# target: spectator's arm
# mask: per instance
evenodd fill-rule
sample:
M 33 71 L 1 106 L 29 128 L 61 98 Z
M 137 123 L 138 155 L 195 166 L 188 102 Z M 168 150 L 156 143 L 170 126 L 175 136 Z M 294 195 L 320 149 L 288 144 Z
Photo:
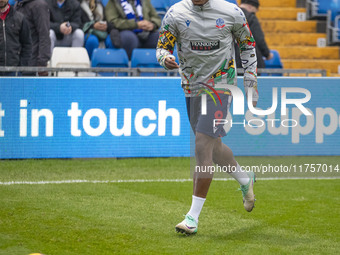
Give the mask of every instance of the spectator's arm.
M 61 33 L 60 30 L 60 25 L 63 24 L 59 22 L 55 22 L 51 20 L 50 21 L 50 29 L 54 30 L 55 33 Z
M 266 43 L 264 34 L 262 30 L 261 26 L 256 16 L 254 15 L 252 24 L 250 28 L 252 32 L 256 42 L 256 44 L 258 47 L 262 55 L 266 57 L 267 59 L 270 54 L 270 51 Z
M 20 60 L 20 66 L 28 66 L 31 58 L 32 52 L 32 43 L 30 29 L 28 24 L 25 18 L 23 18 L 19 39 L 21 45 Z
M 245 72 L 244 75 L 244 83 L 245 91 L 248 92 L 248 88 L 252 88 L 252 97 L 253 101 L 258 101 L 257 80 L 257 61 L 255 47 L 255 40 L 250 30 L 249 26 L 241 9 L 235 10 L 234 13 L 235 22 L 233 26 L 232 31 L 237 41 L 239 47 L 241 60 Z
M 172 16 L 172 9 L 171 7 L 163 19 L 158 42 L 157 47 L 156 56 L 159 63 L 162 66 L 166 69 L 172 69 L 176 68 L 175 63 L 178 69 L 177 63 L 173 61 L 173 66 L 170 66 L 166 65 L 165 61 L 168 55 L 174 54 L 173 53 L 173 49 L 174 51 L 175 44 L 177 37 L 177 32 L 175 23 Z
M 52 5 L 52 1 L 47 1 L 50 14 L 50 29 L 52 29 L 56 34 L 61 33 L 60 30 L 60 25 L 63 23 L 56 20 L 54 20 L 54 16 L 53 14 L 54 10 Z M 38 16 L 36 12 L 37 17 Z
M 111 23 L 112 23 L 114 27 L 120 30 L 130 30 L 138 28 L 138 26 L 135 20 L 133 19 L 129 19 L 131 20 L 126 19 L 125 16 L 121 16 L 125 13 L 120 13 L 120 10 L 118 10 L 114 2 L 116 0 L 109 0 L 105 8 L 105 12 L 106 20 Z
M 39 46 L 39 50 L 37 59 L 36 64 L 37 62 L 37 66 L 47 66 L 47 62 L 48 62 L 51 56 L 51 49 L 49 33 L 50 25 L 50 13 L 48 7 L 48 5 L 44 3 L 45 4 L 39 5 L 38 4 L 37 9 L 33 10 L 37 13 L 39 13 L 39 15 L 34 15 L 34 25 L 37 29 L 39 41 L 38 40 Z
M 76 5 L 74 9 L 73 15 L 72 15 L 70 20 L 69 21 L 71 25 L 72 29 L 72 32 L 79 28 L 82 28 L 81 13 L 81 9 L 80 5 L 78 1 L 76 1 Z

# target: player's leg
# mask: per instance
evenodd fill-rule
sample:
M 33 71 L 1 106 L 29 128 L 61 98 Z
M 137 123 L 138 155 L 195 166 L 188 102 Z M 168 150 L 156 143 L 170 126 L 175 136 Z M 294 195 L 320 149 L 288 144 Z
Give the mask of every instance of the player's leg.
M 217 139 L 199 132 L 196 132 L 195 142 L 195 146 L 196 168 L 194 174 L 194 186 L 193 195 L 199 197 L 206 198 L 207 193 L 209 189 L 213 176 L 213 172 L 210 171 L 211 166 L 213 166 L 213 149 L 217 140 Z
M 192 234 L 197 232 L 198 219 L 204 204 L 211 182 L 213 177 L 213 173 L 211 170 L 211 166 L 213 166 L 212 152 L 215 145 L 214 145 L 217 139 L 199 132 L 196 132 L 195 141 L 195 146 L 196 166 L 193 178 L 193 190 L 192 203 L 189 211 L 186 215 L 185 219 L 180 223 L 176 227 L 176 231 L 187 234 Z
M 213 150 L 213 162 L 221 167 L 224 166 L 226 167 L 223 169 L 229 169 L 228 173 L 234 177 L 240 184 L 240 185 L 244 185 L 248 183 L 249 182 L 249 178 L 246 172 L 242 170 L 237 162 L 234 157 L 232 150 L 226 145 L 221 141 L 221 138 L 218 138 L 218 140 L 215 144 L 215 146 Z
M 214 163 L 222 167 L 227 167 L 224 169 L 230 169 L 229 174 L 239 182 L 241 191 L 242 191 L 244 208 L 249 212 L 254 208 L 255 200 L 255 196 L 253 191 L 253 187 L 255 180 L 254 173 L 244 171 L 236 161 L 232 152 L 230 148 L 222 142 L 219 137 L 218 140 L 215 144 L 213 151 L 213 159 Z
M 198 218 L 203 207 L 208 190 L 213 176 L 210 171 L 206 171 L 208 166 L 213 166 L 212 153 L 215 143 L 217 139 L 210 135 L 201 132 L 208 128 L 212 133 L 213 131 L 212 124 L 207 127 L 205 126 L 207 122 L 212 122 L 212 120 L 208 121 L 201 116 L 201 98 L 196 98 L 195 97 L 186 99 L 188 115 L 192 129 L 195 134 L 195 148 L 196 166 L 193 177 L 193 188 L 192 203 L 190 209 L 185 218 L 182 222 L 176 225 L 176 231 L 187 234 L 197 233 Z

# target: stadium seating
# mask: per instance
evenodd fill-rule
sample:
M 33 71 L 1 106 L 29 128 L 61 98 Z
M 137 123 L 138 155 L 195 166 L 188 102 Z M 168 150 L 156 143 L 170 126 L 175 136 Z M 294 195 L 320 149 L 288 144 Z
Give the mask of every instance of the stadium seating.
M 168 3 L 169 7 L 181 1 L 182 0 L 169 0 Z
M 306 8 L 297 7 L 297 0 L 260 0 L 261 5 L 260 10 L 257 14 L 261 24 L 268 45 L 270 49 L 274 49 L 279 52 L 283 66 L 288 69 L 300 69 L 311 70 L 309 69 L 327 70 L 327 74 L 331 76 L 339 76 L 338 71 L 340 63 L 339 54 L 340 48 L 325 46 L 326 32 L 325 28 L 323 20 L 301 20 L 297 20 L 301 13 L 306 13 Z M 319 76 L 322 74 L 318 73 L 316 74 L 308 74 L 308 76 Z M 306 74 L 289 74 L 297 77 Z M 333 2 L 333 0 L 328 1 Z
M 156 68 L 163 69 L 159 64 L 156 58 L 156 49 L 142 49 L 138 48 L 133 50 L 131 60 L 131 67 L 134 68 Z M 155 74 L 155 73 L 147 73 L 143 72 L 145 73 L 141 73 L 141 76 L 155 76 Z M 160 73 L 156 73 L 156 75 L 159 76 L 166 76 L 166 73 L 164 73 L 158 72 Z
M 159 15 L 163 18 L 166 12 L 169 7 L 169 1 L 167 0 L 151 0 L 151 3 L 156 10 Z
M 110 0 L 100 0 L 100 1 L 105 8 L 106 6 L 109 1 Z
M 8 3 L 12 6 L 14 6 L 16 1 L 14 0 L 9 0 L 9 2 Z
M 330 10 L 334 9 L 334 7 L 338 5 L 338 4 L 337 0 L 308 0 L 306 1 L 307 15 L 307 19 L 325 17 L 327 16 L 328 10 Z
M 273 53 L 273 58 L 269 60 L 265 60 L 265 68 L 272 69 L 282 69 L 283 67 L 283 63 L 282 65 L 281 58 L 279 52 L 275 50 L 271 50 L 271 53 Z M 273 74 L 273 76 L 282 76 L 282 74 Z M 262 74 L 263 76 L 267 76 L 267 74 Z
M 175 46 L 173 53 L 173 54 L 176 58 L 176 63 L 179 64 L 179 60 L 178 56 L 177 47 Z
M 98 48 L 93 51 L 92 57 L 91 62 L 92 60 L 91 66 L 94 67 L 129 67 L 129 60 L 126 51 L 123 49 L 100 49 Z M 116 73 L 100 73 L 101 76 L 112 76 L 116 74 Z M 120 76 L 128 76 L 128 73 L 117 73 L 117 75 Z
M 335 44 L 339 44 L 340 42 L 340 11 L 336 13 L 337 15 L 335 16 L 334 14 L 335 12 L 331 10 L 328 11 L 327 20 L 327 43 L 330 45 Z
M 51 67 L 66 67 L 85 68 L 89 68 L 90 66 L 90 60 L 86 49 L 82 47 L 55 47 L 52 54 L 50 63 Z M 75 72 L 60 72 L 59 71 L 58 76 L 75 76 Z M 90 74 L 86 73 L 80 73 L 77 75 L 82 76 L 87 76 Z
M 225 0 L 236 5 L 238 5 L 237 1 L 235 0 Z

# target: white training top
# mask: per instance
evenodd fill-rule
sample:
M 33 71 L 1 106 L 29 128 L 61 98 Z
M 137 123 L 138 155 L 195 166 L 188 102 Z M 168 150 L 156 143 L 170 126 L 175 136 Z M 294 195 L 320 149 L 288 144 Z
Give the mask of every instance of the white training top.
M 194 5 L 191 0 L 183 0 L 170 8 L 163 19 L 157 49 L 157 58 L 160 64 L 165 68 L 164 61 L 167 55 L 172 54 L 176 43 L 177 45 L 180 67 L 179 71 L 182 79 L 182 86 L 185 92 L 186 96 L 198 96 L 202 87 L 199 83 L 204 83 L 217 88 L 223 88 L 223 85 L 237 85 L 237 75 L 235 61 L 234 43 L 235 39 L 239 45 L 242 64 L 245 71 L 244 78 L 244 87 L 253 87 L 253 100 L 257 101 L 258 97 L 257 86 L 257 77 L 256 70 L 257 62 L 255 50 L 255 42 L 248 25 L 244 14 L 240 8 L 235 5 L 223 0 L 210 0 L 202 6 Z

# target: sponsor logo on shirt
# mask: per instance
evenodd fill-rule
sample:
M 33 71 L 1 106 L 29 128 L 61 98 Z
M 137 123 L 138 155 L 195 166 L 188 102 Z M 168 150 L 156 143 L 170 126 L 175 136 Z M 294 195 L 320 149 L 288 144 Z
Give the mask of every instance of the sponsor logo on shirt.
M 193 50 L 202 51 L 206 51 L 215 50 L 220 48 L 220 41 L 218 40 L 214 41 L 190 41 L 192 51 Z

